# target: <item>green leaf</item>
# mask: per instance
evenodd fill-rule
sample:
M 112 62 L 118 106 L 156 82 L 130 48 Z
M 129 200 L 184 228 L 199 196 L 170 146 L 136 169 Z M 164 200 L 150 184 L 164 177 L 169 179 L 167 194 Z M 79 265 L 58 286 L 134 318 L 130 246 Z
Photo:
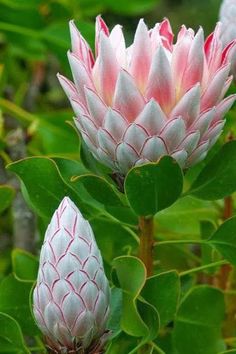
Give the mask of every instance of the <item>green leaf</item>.
M 76 193 L 65 183 L 54 161 L 45 157 L 34 157 L 30 158 L 27 158 L 8 165 L 8 169 L 16 173 L 23 183 L 28 193 L 29 198 L 36 212 L 42 217 L 50 218 L 60 203 L 64 196 L 69 196 L 80 208 L 83 213 L 84 211 L 84 203 L 82 204 L 80 199 Z
M 5 209 L 9 207 L 13 199 L 15 192 L 13 188 L 7 185 L 1 185 L 0 188 L 0 213 L 4 211 Z
M 171 271 L 163 273 L 148 278 L 143 289 L 141 293 L 145 300 L 154 306 L 158 312 L 160 317 L 160 322 L 161 326 L 167 325 L 171 321 L 173 321 L 176 312 L 180 294 L 180 282 L 179 277 L 176 271 Z
M 134 238 L 134 236 L 128 228 L 122 226 L 121 224 L 112 222 L 106 219 L 96 218 L 90 221 L 90 222 L 99 247 L 101 250 L 104 260 L 110 265 L 114 258 L 126 254 L 131 253 L 131 251 L 136 250 L 138 244 L 138 240 Z
M 113 262 L 113 265 L 117 281 L 123 291 L 123 308 L 121 320 L 121 327 L 128 335 L 139 337 L 143 337 L 143 342 L 154 339 L 157 336 L 159 327 L 159 317 L 157 312 L 153 306 L 138 298 L 141 291 L 145 283 L 146 277 L 146 272 L 144 264 L 136 257 L 126 256 L 116 258 Z M 127 275 L 127 274 L 132 274 L 132 282 Z
M 13 353 L 17 354 L 30 353 L 26 347 L 24 341 L 22 333 L 19 325 L 15 319 L 8 315 L 4 313 L 0 313 L 0 353 L 4 354 L 8 353 L 13 354 Z
M 175 204 L 168 208 L 158 213 L 155 217 L 156 222 L 158 225 L 158 232 L 161 236 L 163 231 L 163 237 L 168 237 L 168 235 L 177 235 L 174 237 L 183 238 L 198 238 L 200 235 L 200 221 L 205 220 L 215 224 L 219 218 L 219 212 L 213 203 L 208 201 L 204 201 L 191 196 L 185 196 L 187 197 L 180 198 Z
M 33 255 L 23 250 L 19 249 L 14 249 L 12 252 L 12 263 L 13 271 L 15 275 L 19 280 L 28 281 L 34 282 L 35 281 L 37 277 L 38 267 L 39 263 L 37 258 Z
M 225 351 L 218 354 L 236 354 L 236 349 L 232 349 L 232 350 Z
M 111 298 L 110 305 L 111 311 L 110 309 L 110 314 L 107 326 L 108 329 L 112 331 L 111 336 L 112 334 L 112 338 L 115 338 L 121 331 L 120 324 L 122 312 L 122 290 L 118 288 L 114 287 L 111 290 Z
M 45 154 L 60 154 L 60 156 L 71 156 L 77 158 L 79 157 L 80 138 L 76 132 L 66 121 L 71 121 L 72 113 L 68 112 L 54 111 L 44 114 L 37 115 L 38 119 L 38 123 L 33 140 L 29 145 L 34 147 L 35 146 L 37 150 L 39 145 L 41 145 L 42 149 Z M 66 144 L 63 144 L 62 141 L 66 141 Z
M 176 317 L 175 325 L 173 335 L 174 344 L 178 353 L 185 354 L 215 354 L 224 349 L 224 346 L 221 334 L 221 328 L 224 317 L 225 310 L 224 305 L 224 295 L 220 290 L 206 286 L 199 286 L 190 290 L 183 300 Z
M 89 172 L 83 165 L 80 161 L 76 161 L 68 159 L 63 158 L 53 157 L 53 161 L 55 161 L 58 168 L 63 179 L 69 187 L 73 189 L 79 196 L 83 201 L 89 204 L 93 204 L 94 208 L 102 206 L 99 204 L 95 202 L 91 197 L 82 184 L 77 183 L 73 183 L 73 180 L 77 177 L 81 175 L 86 174 Z
M 94 175 L 85 175 L 74 178 L 73 177 L 73 182 L 77 185 L 81 183 L 85 188 L 90 195 L 96 200 L 102 204 L 110 206 L 122 206 L 122 203 L 120 198 L 114 187 L 107 182 L 103 177 L 101 177 Z
M 0 284 L 0 311 L 6 313 L 14 318 L 20 325 L 24 334 L 31 335 L 36 335 L 39 331 L 36 326 L 33 318 L 31 312 L 29 302 L 29 298 L 32 286 L 32 282 L 25 282 L 19 281 L 11 274 L 3 279 Z
M 202 199 L 209 200 L 215 200 L 223 198 L 230 195 L 236 190 L 236 141 L 230 141 L 223 146 L 209 162 L 204 168 L 201 172 L 192 186 L 188 193 L 192 194 Z
M 212 246 L 206 244 L 202 244 L 204 245 L 201 245 L 201 257 L 202 265 L 205 265 L 216 261 L 219 260 L 220 255 L 215 250 Z M 215 232 L 216 228 L 215 225 L 211 222 L 207 221 L 202 221 L 200 225 L 201 227 L 201 238 L 205 240 L 210 238 L 209 237 Z M 214 268 L 210 268 L 203 271 L 207 274 L 214 274 L 217 268 L 218 267 Z
M 138 215 L 154 215 L 159 211 L 168 207 L 176 201 L 182 192 L 183 182 L 183 177 L 181 169 L 175 160 L 168 156 L 165 156 L 156 163 L 151 163 L 132 168 L 129 172 L 125 180 L 125 192 L 131 206 Z
M 236 265 L 236 217 L 232 217 L 232 218 L 227 220 L 222 224 L 220 226 L 217 230 L 208 241 L 209 244 L 214 246 L 226 259 L 234 265 Z

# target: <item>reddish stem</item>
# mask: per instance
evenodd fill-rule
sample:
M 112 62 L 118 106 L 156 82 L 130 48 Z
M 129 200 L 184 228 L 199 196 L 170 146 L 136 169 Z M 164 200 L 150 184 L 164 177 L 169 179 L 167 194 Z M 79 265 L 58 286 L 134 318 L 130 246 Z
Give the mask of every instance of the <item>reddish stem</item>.
M 153 255 L 154 233 L 154 221 L 153 217 L 140 217 L 139 220 L 140 242 L 139 254 L 139 258 L 142 260 L 145 265 L 147 272 L 147 276 L 151 276 L 153 273 Z

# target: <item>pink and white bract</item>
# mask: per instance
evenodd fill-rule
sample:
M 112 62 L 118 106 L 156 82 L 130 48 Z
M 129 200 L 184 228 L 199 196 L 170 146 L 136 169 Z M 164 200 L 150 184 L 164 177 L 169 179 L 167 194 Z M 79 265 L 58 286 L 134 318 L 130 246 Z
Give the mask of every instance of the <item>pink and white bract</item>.
M 231 41 L 236 40 L 236 0 L 224 0 L 222 3 L 220 10 L 220 20 L 222 23 L 223 28 L 222 35 L 222 40 L 225 46 L 229 44 Z M 231 67 L 234 78 L 236 81 L 236 48 L 233 53 L 233 55 L 231 59 L 232 63 L 232 67 Z
M 92 230 L 88 222 L 83 217 L 73 202 L 65 197 L 54 214 L 46 232 L 45 239 L 41 251 L 38 277 L 33 296 L 33 311 L 38 325 L 45 337 L 50 348 L 61 353 L 68 353 L 72 350 L 81 353 L 98 353 L 106 336 L 105 332 L 107 319 L 109 312 L 109 305 L 110 289 L 104 271 L 100 252 L 96 244 Z
M 235 95 L 223 99 L 232 79 L 229 75 L 230 67 L 229 57 L 236 43 L 232 43 L 224 50 L 221 38 L 221 25 L 217 24 L 215 31 L 204 41 L 204 33 L 201 27 L 195 35 L 193 30 L 182 26 L 178 34 L 177 40 L 174 45 L 171 27 L 167 19 L 148 30 L 143 20 L 139 22 L 132 46 L 126 47 L 121 25 L 116 25 L 110 33 L 101 17 L 97 17 L 96 28 L 95 57 L 84 39 L 78 31 L 74 23 L 70 22 L 72 49 L 68 54 L 74 83 L 59 74 L 60 82 L 72 105 L 75 115 L 75 123 L 88 147 L 96 158 L 116 171 L 125 174 L 133 166 L 151 161 L 155 162 L 164 155 L 171 155 L 184 168 L 195 164 L 204 158 L 221 133 L 224 125 L 223 117 L 235 100 Z

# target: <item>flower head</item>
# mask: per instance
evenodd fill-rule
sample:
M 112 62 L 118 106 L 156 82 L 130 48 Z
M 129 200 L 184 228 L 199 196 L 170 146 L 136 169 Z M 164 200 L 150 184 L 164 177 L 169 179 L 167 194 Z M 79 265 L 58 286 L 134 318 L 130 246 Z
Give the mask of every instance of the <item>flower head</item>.
M 62 201 L 52 218 L 47 230 L 41 252 L 38 277 L 33 296 L 33 310 L 37 324 L 47 339 L 48 344 L 53 350 L 67 353 L 71 350 L 80 350 L 79 353 L 94 353 L 102 345 L 109 311 L 109 301 L 110 291 L 107 279 L 104 272 L 101 256 L 89 223 L 83 217 L 73 202 L 67 196 Z
M 221 24 L 217 25 L 215 30 L 205 41 L 202 27 L 196 33 L 182 25 L 175 44 L 173 41 L 173 34 L 167 18 L 149 30 L 142 19 L 138 25 L 133 42 L 127 49 L 121 26 L 117 24 L 110 32 L 102 18 L 97 17 L 96 29 L 95 57 L 73 22 L 69 22 L 73 49 L 68 53 L 74 84 L 59 74 L 59 80 L 70 101 L 75 113 L 75 123 L 88 147 L 96 158 L 116 171 L 125 174 L 132 166 L 151 161 L 155 162 L 164 155 L 171 155 L 183 167 L 188 167 L 203 159 L 222 131 L 224 124 L 223 117 L 235 100 L 235 95 L 223 99 L 232 79 L 229 75 L 230 67 L 229 59 L 234 43 L 223 50 L 221 38 Z
M 223 43 L 225 46 L 229 45 L 232 41 L 236 40 L 236 0 L 224 0 L 222 3 L 220 10 L 220 20 L 222 23 L 223 28 L 222 35 L 222 39 Z M 236 79 L 236 49 L 234 49 L 232 55 L 231 61 L 232 61 L 232 73 L 234 76 L 235 81 Z

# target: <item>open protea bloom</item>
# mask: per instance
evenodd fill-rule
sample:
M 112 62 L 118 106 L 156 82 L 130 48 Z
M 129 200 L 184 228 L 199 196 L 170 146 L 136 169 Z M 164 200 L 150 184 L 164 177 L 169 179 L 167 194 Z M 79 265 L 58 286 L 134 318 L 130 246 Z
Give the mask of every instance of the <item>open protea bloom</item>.
M 188 167 L 203 159 L 220 134 L 224 125 L 223 117 L 235 100 L 234 95 L 222 100 L 232 80 L 229 76 L 230 65 L 229 59 L 234 42 L 223 50 L 221 38 L 221 24 L 217 25 L 215 30 L 204 43 L 204 35 L 201 27 L 195 35 L 193 30 L 182 26 L 174 45 L 172 32 L 168 19 L 156 24 L 154 28 L 149 31 L 142 19 L 138 24 L 133 44 L 126 48 L 121 26 L 116 25 L 110 33 L 104 21 L 98 16 L 96 26 L 95 58 L 86 42 L 76 28 L 73 22 L 70 23 L 72 50 L 68 55 L 73 76 L 74 84 L 59 74 L 59 79 L 71 103 L 76 116 L 75 123 L 88 147 L 96 158 L 109 166 L 114 170 L 124 174 L 134 165 L 157 160 L 164 155 L 171 155 L 183 167 Z
M 225 46 L 229 44 L 231 41 L 236 40 L 236 0 L 224 0 L 222 3 L 220 10 L 220 20 L 222 23 L 223 27 L 222 36 L 222 40 Z M 236 49 L 235 49 L 231 60 L 232 62 L 232 72 L 234 76 L 234 77 L 236 81 Z
M 109 311 L 109 301 L 110 291 L 107 279 L 104 272 L 101 256 L 91 228 L 72 201 L 65 197 L 54 214 L 46 232 L 45 239 L 41 251 L 38 277 L 33 296 L 33 310 L 38 326 L 46 337 L 49 347 L 59 353 L 84 353 L 89 354 L 100 352 L 100 348 L 104 343 L 106 323 Z

